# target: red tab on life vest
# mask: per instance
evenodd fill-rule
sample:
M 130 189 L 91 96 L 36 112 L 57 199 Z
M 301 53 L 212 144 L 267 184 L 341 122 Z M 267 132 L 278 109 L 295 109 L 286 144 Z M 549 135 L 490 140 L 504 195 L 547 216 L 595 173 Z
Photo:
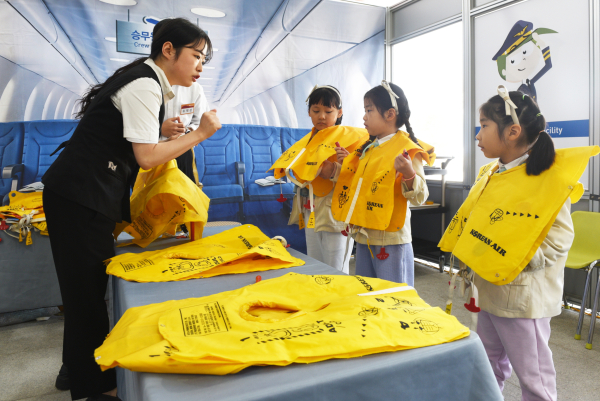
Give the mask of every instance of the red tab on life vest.
M 388 258 L 390 254 L 385 252 L 385 247 L 382 247 L 380 251 L 376 256 L 379 260 L 384 260 Z
M 467 305 L 467 303 L 464 304 L 465 308 L 471 312 L 476 313 L 480 312 L 481 310 L 481 308 L 476 306 L 475 304 L 475 300 L 472 296 L 470 299 L 470 301 Z

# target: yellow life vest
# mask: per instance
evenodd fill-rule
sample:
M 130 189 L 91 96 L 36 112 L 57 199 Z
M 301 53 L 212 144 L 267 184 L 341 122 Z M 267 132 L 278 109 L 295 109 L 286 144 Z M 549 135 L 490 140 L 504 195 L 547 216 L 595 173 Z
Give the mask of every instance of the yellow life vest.
M 34 209 L 42 209 L 43 207 L 42 192 L 29 192 L 23 193 L 16 191 L 12 191 L 8 193 L 9 205 L 5 206 L 0 206 L 0 215 L 3 215 L 5 213 L 13 212 L 17 214 L 20 212 L 25 212 L 30 211 Z
M 332 204 L 332 215 L 337 220 L 365 228 L 395 232 L 401 229 L 404 225 L 406 215 L 407 201 L 402 193 L 401 184 L 402 175 L 396 176 L 396 171 L 394 167 L 394 159 L 406 149 L 412 160 L 416 154 L 421 154 L 423 160 L 429 163 L 429 155 L 409 138 L 407 133 L 399 131 L 393 138 L 374 148 L 368 148 L 362 160 L 360 154 L 354 152 L 344 159 L 341 172 L 335 187 Z
M 452 253 L 484 279 L 496 285 L 509 284 L 526 267 L 546 236 L 567 197 L 574 203 L 578 201 L 584 191 L 582 184 L 577 182 L 588 164 L 589 158 L 600 153 L 600 146 L 557 149 L 554 164 L 547 170 L 536 176 L 526 174 L 526 163 L 501 173 L 494 173 L 497 169 L 497 161 L 492 162 L 481 168 L 477 178 L 467 198 L 450 223 L 438 246 L 444 251 Z
M 284 152 L 268 171 L 273 170 L 275 178 L 280 178 L 286 176 L 286 170 L 292 170 L 299 186 L 306 182 L 310 182 L 315 196 L 323 197 L 330 193 L 334 185 L 332 181 L 318 177 L 320 166 L 326 160 L 333 162 L 337 161 L 335 149 L 337 143 L 352 152 L 357 146 L 368 138 L 368 133 L 365 129 L 343 126 L 333 126 L 319 131 L 313 136 L 314 129 Z
M 132 242 L 144 248 L 164 233 L 174 234 L 179 225 L 192 223 L 193 239 L 201 238 L 203 229 L 208 217 L 209 198 L 183 173 L 178 169 L 176 160 L 172 160 L 167 163 L 146 171 L 140 169 L 131 197 L 131 213 L 132 223 L 125 222 L 117 224 L 113 234 L 116 239 L 123 230 L 135 238 Z
M 129 281 L 148 282 L 180 281 L 196 278 L 203 278 L 226 274 L 233 274 L 276 269 L 304 265 L 305 261 L 291 256 L 278 239 L 272 240 L 261 232 L 255 225 L 243 225 L 225 231 L 218 234 L 158 251 L 150 251 L 136 254 L 132 253 L 122 254 L 107 260 L 107 273 Z
M 236 290 L 199 298 L 167 302 L 128 309 L 99 348 L 95 352 L 95 359 L 103 371 L 118 366 L 134 371 L 165 373 L 195 373 L 221 375 L 235 373 L 251 365 L 273 365 L 284 366 L 294 363 L 310 363 L 335 358 L 351 358 L 370 354 L 422 347 L 454 341 L 469 335 L 469 329 L 437 307 L 433 308 L 423 301 L 412 287 L 375 278 L 340 275 L 311 276 L 294 273 L 289 273 L 281 277 L 263 281 Z
M 31 245 L 33 242 L 31 232 L 33 228 L 39 230 L 41 235 L 48 235 L 47 225 L 43 207 L 42 192 L 28 192 L 24 193 L 12 191 L 8 193 L 9 205 L 0 207 L 0 227 L 7 235 L 18 238 L 19 242 L 25 241 L 26 245 Z
M 435 148 L 431 145 L 428 144 L 421 139 L 417 137 L 417 141 L 419 145 L 429 156 L 429 163 L 430 167 L 434 163 L 436 159 Z

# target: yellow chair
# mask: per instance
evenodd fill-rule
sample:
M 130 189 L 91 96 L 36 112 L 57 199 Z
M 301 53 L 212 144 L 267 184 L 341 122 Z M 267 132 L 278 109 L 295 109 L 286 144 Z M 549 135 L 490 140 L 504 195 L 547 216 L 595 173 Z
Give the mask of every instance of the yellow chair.
M 575 339 L 580 340 L 585 308 L 586 299 L 591 285 L 591 274 L 595 266 L 600 268 L 600 235 L 600 213 L 580 211 L 576 211 L 571 214 L 574 226 L 575 237 L 566 262 L 566 267 L 573 269 L 586 269 L 587 275 Z M 596 288 L 594 300 L 592 307 L 592 315 L 588 338 L 586 345 L 586 349 L 592 349 L 592 343 L 600 290 L 600 273 Z

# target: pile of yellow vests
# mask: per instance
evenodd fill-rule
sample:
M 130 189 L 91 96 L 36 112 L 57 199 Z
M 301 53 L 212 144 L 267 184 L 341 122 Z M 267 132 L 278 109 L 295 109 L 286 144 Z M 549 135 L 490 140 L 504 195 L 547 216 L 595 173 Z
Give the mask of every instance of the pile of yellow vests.
M 379 279 L 358 276 L 330 275 L 317 276 L 289 273 L 281 277 L 263 281 L 235 290 L 204 297 L 167 302 L 128 309 L 103 343 L 95 352 L 95 359 L 103 371 L 118 366 L 134 371 L 169 373 L 231 374 L 253 365 L 273 365 L 284 366 L 293 363 L 310 363 L 335 358 L 347 358 L 434 345 L 458 340 L 469 335 L 469 329 L 437 307 L 431 307 L 420 298 L 412 287 Z
M 19 239 L 19 242 L 25 241 L 26 245 L 31 245 L 33 242 L 31 232 L 34 230 L 38 231 L 43 235 L 48 235 L 46 220 L 43 208 L 42 192 L 30 192 L 24 193 L 13 191 L 8 194 L 9 202 L 9 206 L 0 206 L 0 229 L 8 235 Z
M 130 253 L 120 255 L 106 261 L 107 265 L 107 273 L 129 281 L 146 282 L 180 281 L 196 278 L 204 278 L 227 274 L 233 274 L 284 268 L 304 265 L 305 261 L 291 256 L 279 240 L 269 238 L 254 225 L 242 225 L 196 241 L 189 242 L 162 250 L 145 252 L 136 254 Z

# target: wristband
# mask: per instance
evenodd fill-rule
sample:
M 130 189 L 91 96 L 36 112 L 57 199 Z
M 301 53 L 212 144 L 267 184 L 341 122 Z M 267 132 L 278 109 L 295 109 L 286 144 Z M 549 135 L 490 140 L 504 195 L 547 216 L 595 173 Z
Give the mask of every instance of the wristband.
M 416 172 L 415 172 L 412 177 L 408 178 L 403 177 L 402 180 L 404 182 L 412 180 L 416 177 Z

